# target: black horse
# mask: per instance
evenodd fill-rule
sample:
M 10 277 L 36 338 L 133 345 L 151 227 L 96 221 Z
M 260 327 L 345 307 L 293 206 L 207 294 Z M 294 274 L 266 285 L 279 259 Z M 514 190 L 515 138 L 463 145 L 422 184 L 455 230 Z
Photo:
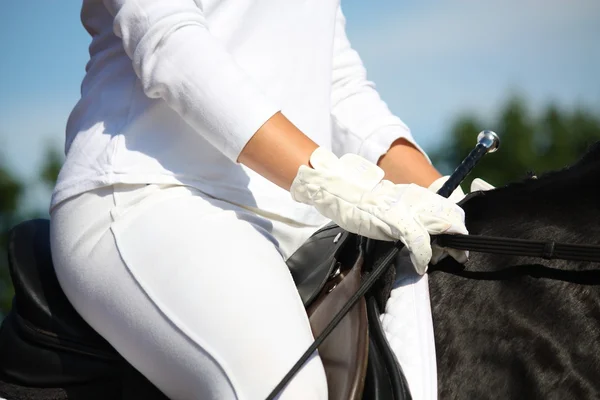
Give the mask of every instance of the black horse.
M 463 267 L 449 258 L 430 269 L 429 280 L 437 356 L 439 398 L 444 399 L 600 399 L 600 264 L 581 261 L 547 260 L 542 258 L 479 253 L 471 253 L 470 259 Z M 463 205 L 470 234 L 578 244 L 600 245 L 600 141 L 577 163 L 568 168 L 523 180 L 469 199 Z
M 448 259 L 430 269 L 430 287 L 438 363 L 439 397 L 443 399 L 538 398 L 583 399 L 600 398 L 600 269 L 597 264 L 583 262 L 547 261 L 540 258 L 506 256 L 472 252 L 468 263 L 463 266 Z M 33 399 L 48 400 L 52 399 L 135 398 L 158 399 L 164 397 L 137 373 L 75 314 L 57 284 L 49 258 L 46 221 L 23 225 L 11 242 L 12 264 L 22 264 L 13 280 L 18 282 L 16 301 L 0 332 L 0 396 L 12 400 Z M 468 228 L 471 234 L 573 243 L 599 244 L 600 238 L 600 191 L 595 188 L 600 182 L 600 142 L 578 162 L 567 169 L 528 179 L 466 199 L 462 204 L 466 212 Z M 72 339 L 66 340 L 47 333 L 61 331 Z M 47 371 L 60 371 L 56 376 L 43 375 Z M 38 263 L 49 263 L 50 268 L 38 268 Z

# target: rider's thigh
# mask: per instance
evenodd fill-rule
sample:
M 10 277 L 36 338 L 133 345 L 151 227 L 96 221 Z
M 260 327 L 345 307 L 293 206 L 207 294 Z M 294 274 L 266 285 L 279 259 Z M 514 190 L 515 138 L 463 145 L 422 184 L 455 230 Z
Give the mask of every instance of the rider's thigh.
M 68 297 L 87 322 L 114 346 L 116 350 L 168 396 L 173 399 L 264 399 L 313 341 L 308 319 L 290 274 L 272 236 L 269 222 L 226 203 L 177 188 L 152 192 L 153 188 L 139 188 L 141 195 L 120 199 L 120 193 L 105 194 L 91 192 L 61 206 L 52 213 L 53 252 L 60 283 Z M 326 377 L 320 359 L 314 356 L 284 391 L 282 399 L 327 399 Z

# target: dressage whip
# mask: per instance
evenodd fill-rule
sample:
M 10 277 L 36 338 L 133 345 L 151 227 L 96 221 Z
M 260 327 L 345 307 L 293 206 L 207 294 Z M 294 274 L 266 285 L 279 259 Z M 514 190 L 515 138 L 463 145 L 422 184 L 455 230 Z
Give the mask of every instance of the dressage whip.
M 266 400 L 274 400 L 277 395 L 281 392 L 317 349 L 324 341 L 361 297 L 365 295 L 384 273 L 390 264 L 396 257 L 404 245 L 401 241 L 396 241 L 392 249 L 390 249 L 384 258 L 374 267 L 373 271 L 361 284 L 359 288 L 344 306 L 334 317 L 331 321 L 285 376 L 279 384 L 275 387 Z M 438 190 L 437 194 L 447 199 L 468 175 L 475 166 L 486 154 L 491 153 L 497 150 L 500 142 L 497 134 L 486 129 L 478 134 L 476 146 L 461 163 L 450 176 L 443 186 Z

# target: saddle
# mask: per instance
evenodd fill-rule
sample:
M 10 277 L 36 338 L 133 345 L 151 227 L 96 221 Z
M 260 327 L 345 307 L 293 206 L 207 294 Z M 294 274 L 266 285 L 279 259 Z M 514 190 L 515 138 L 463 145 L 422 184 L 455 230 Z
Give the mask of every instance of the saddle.
M 132 367 L 98 334 L 85 322 L 68 301 L 57 280 L 51 258 L 48 220 L 37 219 L 24 222 L 13 228 L 9 234 L 8 256 L 10 274 L 15 290 L 12 308 L 0 327 L 0 397 L 10 399 L 51 399 L 96 398 L 84 389 L 96 387 L 97 398 L 127 398 L 165 399 L 164 395 Z M 319 354 L 324 363 L 331 399 L 350 399 L 393 400 L 410 399 L 410 393 L 402 371 L 386 340 L 379 318 L 381 309 L 389 293 L 389 282 L 383 282 L 378 289 L 361 299 L 319 348 Z M 358 288 L 374 259 L 385 250 L 359 237 L 344 231 L 336 225 L 330 224 L 316 232 L 294 253 L 287 262 L 310 319 L 313 333 L 316 337 Z M 44 388 L 46 395 L 40 398 L 40 388 Z

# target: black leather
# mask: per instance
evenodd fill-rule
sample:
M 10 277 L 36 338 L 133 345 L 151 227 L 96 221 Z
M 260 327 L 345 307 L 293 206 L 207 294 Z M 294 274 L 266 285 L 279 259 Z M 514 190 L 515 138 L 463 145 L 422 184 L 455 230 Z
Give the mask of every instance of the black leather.
M 331 223 L 316 232 L 287 260 L 287 264 L 290 270 L 305 308 L 309 307 L 325 285 L 328 279 L 335 271 L 337 267 L 336 262 L 340 259 L 340 254 L 350 234 L 335 224 Z M 338 240 L 334 241 L 339 236 Z
M 291 271 L 305 306 L 310 305 L 314 299 L 325 285 L 328 279 L 335 270 L 337 262 L 350 252 L 358 252 L 358 248 L 350 248 L 352 240 L 351 235 L 338 226 L 332 223 L 316 232 L 288 259 L 288 266 Z M 406 379 L 400 366 L 388 343 L 379 319 L 380 313 L 378 306 L 378 301 L 382 291 L 387 293 L 385 301 L 389 296 L 389 288 L 376 288 L 367 295 L 367 313 L 369 321 L 369 358 L 363 398 L 367 400 L 410 400 L 411 396 Z M 376 261 L 376 255 L 383 251 L 375 246 L 370 246 L 364 250 L 375 254 L 367 258 L 372 262 Z
M 49 221 L 40 219 L 24 222 L 14 227 L 9 236 L 9 267 L 15 290 L 15 300 L 11 311 L 0 328 L 0 376 L 8 377 L 13 382 L 32 387 L 58 387 L 100 381 L 120 376 L 129 367 L 125 360 L 79 316 L 62 291 L 55 274 L 50 250 Z M 356 242 L 352 236 L 333 223 L 317 231 L 287 261 L 305 306 L 310 306 L 337 267 L 337 262 L 357 251 Z M 368 374 L 366 378 L 364 398 L 376 400 L 391 399 L 398 400 L 411 399 L 404 377 L 386 340 L 379 321 L 379 312 L 371 294 L 368 300 L 369 329 L 370 333 Z
M 363 400 L 411 400 L 412 398 L 406 379 L 401 367 L 386 338 L 380 320 L 380 311 L 377 304 L 377 298 L 373 295 L 367 295 L 367 312 L 369 324 L 369 363 L 368 365 Z
M 63 341 L 70 341 L 72 346 L 82 346 L 81 350 L 90 352 L 100 357 L 111 357 L 114 353 L 112 347 L 86 323 L 74 309 L 64 294 L 55 274 L 51 256 L 49 232 L 49 221 L 44 219 L 37 219 L 24 222 L 16 226 L 9 234 L 9 268 L 15 290 L 16 306 L 18 314 L 35 327 L 40 334 L 52 333 L 49 339 L 53 342 L 56 335 Z
M 49 220 L 36 219 L 24 222 L 13 228 L 9 234 L 9 268 L 15 292 L 12 310 L 3 322 L 0 332 L 0 373 L 22 383 L 37 386 L 81 383 L 118 373 L 116 366 L 123 361 L 115 350 L 84 321 L 73 308 L 62 291 L 55 274 L 50 251 L 49 230 Z

